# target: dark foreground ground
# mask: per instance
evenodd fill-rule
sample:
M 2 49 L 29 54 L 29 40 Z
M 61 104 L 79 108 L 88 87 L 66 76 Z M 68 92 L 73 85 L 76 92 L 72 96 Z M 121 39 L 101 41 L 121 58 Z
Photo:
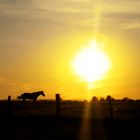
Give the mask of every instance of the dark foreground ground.
M 0 101 L 0 113 L 1 117 L 0 122 L 0 139 L 3 140 L 11 140 L 9 139 L 18 140 L 64 140 L 95 140 L 121 140 L 121 139 L 125 140 L 132 139 L 130 140 L 140 139 L 140 103 L 133 103 L 113 104 L 113 114 L 114 116 L 112 121 L 109 116 L 108 104 L 94 104 L 90 105 L 90 109 L 85 109 L 89 107 L 89 104 L 84 102 L 62 102 L 61 107 L 61 116 L 57 117 L 55 114 L 55 102 L 47 101 L 41 101 L 33 105 L 32 102 L 28 102 L 25 104 L 20 103 L 22 102 L 14 101 L 12 104 L 11 112 L 8 112 L 8 107 L 6 101 Z

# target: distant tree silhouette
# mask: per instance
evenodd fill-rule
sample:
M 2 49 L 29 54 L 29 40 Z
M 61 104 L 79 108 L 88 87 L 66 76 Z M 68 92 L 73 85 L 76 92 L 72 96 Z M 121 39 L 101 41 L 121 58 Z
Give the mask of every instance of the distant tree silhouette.
M 92 103 L 96 103 L 100 101 L 99 100 L 96 96 L 93 96 L 91 101 Z
M 101 103 L 106 103 L 106 99 L 102 97 L 101 97 L 99 101 Z
M 131 102 L 134 100 L 127 97 L 124 97 L 122 100 L 122 102 L 126 103 Z
M 112 98 L 109 94 L 106 98 L 107 103 L 108 102 L 111 102 Z
M 106 100 L 109 104 L 109 107 L 110 119 L 113 120 L 113 116 L 112 103 L 112 98 L 109 94 L 106 98 Z

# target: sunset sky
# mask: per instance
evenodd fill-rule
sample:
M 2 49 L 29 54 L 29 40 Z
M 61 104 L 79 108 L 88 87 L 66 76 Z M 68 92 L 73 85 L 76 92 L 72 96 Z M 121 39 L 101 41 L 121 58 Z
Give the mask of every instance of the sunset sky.
M 55 93 L 60 93 L 63 99 L 88 99 L 94 96 L 105 96 L 109 94 L 116 98 L 130 97 L 136 99 L 140 98 L 140 0 L 0 0 L 0 99 L 5 99 L 10 94 L 14 99 L 20 94 L 24 92 L 30 92 L 42 90 L 46 93 L 46 98 L 54 98 Z M 96 47 L 101 49 L 106 55 L 110 63 L 110 67 L 103 78 L 97 79 L 91 83 L 89 83 L 78 75 L 76 75 L 73 67 L 72 66 L 74 59 L 83 49 L 89 47 L 89 43 L 95 41 L 102 45 L 97 45 Z

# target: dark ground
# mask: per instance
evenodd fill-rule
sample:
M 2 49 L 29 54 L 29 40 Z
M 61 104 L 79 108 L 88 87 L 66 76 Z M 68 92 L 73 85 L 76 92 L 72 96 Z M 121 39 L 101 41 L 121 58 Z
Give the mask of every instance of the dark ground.
M 26 104 L 22 104 L 21 102 L 17 101 L 12 102 L 12 109 L 11 107 L 12 112 L 8 112 L 8 107 L 6 101 L 0 101 L 0 113 L 1 117 L 0 122 L 0 140 L 7 140 L 11 139 L 16 140 L 57 140 L 61 139 L 72 140 L 76 139 L 79 140 L 121 140 L 121 139 L 125 140 L 129 139 L 134 140 L 140 138 L 140 102 L 130 103 L 124 103 L 120 104 L 116 103 L 112 104 L 113 110 L 114 119 L 112 121 L 109 117 L 108 104 L 92 104 L 90 109 L 90 113 L 84 118 L 84 109 L 87 103 L 83 102 L 76 102 L 72 101 L 62 102 L 61 107 L 61 116 L 57 117 L 55 114 L 55 102 L 51 101 L 38 101 L 35 105 L 31 102 L 27 102 Z M 84 124 L 85 128 L 83 128 L 83 122 L 89 122 L 89 125 L 85 125 Z

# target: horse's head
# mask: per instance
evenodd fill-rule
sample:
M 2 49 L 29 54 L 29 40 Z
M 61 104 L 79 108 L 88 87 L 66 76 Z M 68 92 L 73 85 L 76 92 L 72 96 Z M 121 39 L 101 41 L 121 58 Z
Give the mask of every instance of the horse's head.
M 45 96 L 44 92 L 42 91 L 40 91 L 40 95 Z

